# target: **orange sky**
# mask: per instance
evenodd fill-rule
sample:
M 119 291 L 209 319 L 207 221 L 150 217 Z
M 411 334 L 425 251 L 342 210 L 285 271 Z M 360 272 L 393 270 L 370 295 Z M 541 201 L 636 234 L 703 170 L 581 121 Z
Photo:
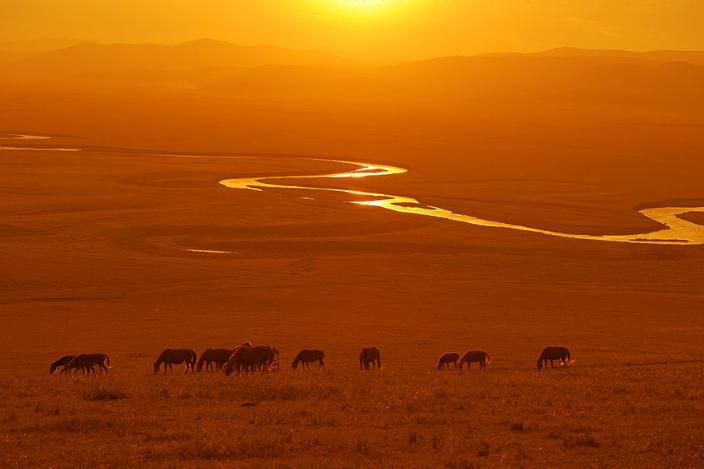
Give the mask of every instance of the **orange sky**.
M 71 38 L 107 42 L 137 42 L 172 43 L 207 37 L 243 44 L 269 43 L 291 48 L 314 48 L 345 56 L 373 59 L 402 59 L 457 54 L 470 54 L 494 51 L 534 51 L 563 46 L 647 50 L 667 48 L 682 49 L 704 49 L 704 1 L 700 0 L 2 0 L 0 7 L 0 41 L 42 38 Z

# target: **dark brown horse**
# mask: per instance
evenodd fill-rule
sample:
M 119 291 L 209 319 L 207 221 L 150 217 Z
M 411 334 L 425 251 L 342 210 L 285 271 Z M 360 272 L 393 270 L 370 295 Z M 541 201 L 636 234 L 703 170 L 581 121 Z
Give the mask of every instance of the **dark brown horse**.
M 318 361 L 319 365 L 319 369 L 324 368 L 324 364 L 323 360 L 324 356 L 324 351 L 320 350 L 314 350 L 304 349 L 298 353 L 293 362 L 292 367 L 294 370 L 297 369 L 299 362 L 302 362 L 302 368 L 310 368 L 310 363 Z
M 554 360 L 560 360 L 559 365 L 567 367 L 574 362 L 571 358 L 570 352 L 568 348 L 561 346 L 547 346 L 541 353 L 536 365 L 538 370 L 541 370 L 542 368 L 547 366 L 547 362 L 550 361 L 552 367 L 554 367 Z
M 158 357 L 153 366 L 154 374 L 158 373 L 162 363 L 164 364 L 164 374 L 167 374 L 167 367 L 173 375 L 173 364 L 178 364 L 185 363 L 186 367 L 185 372 L 186 374 L 190 369 L 193 373 L 196 363 L 196 352 L 190 349 L 165 349 Z
M 75 356 L 76 355 L 67 355 L 57 360 L 50 365 L 49 372 L 51 374 L 53 374 L 58 367 L 67 365 Z
M 232 351 L 231 349 L 207 349 L 201 354 L 197 364 L 196 372 L 202 372 L 204 363 L 206 367 L 206 371 L 213 371 L 221 369 L 227 362 Z
M 439 358 L 437 366 L 437 370 L 441 370 L 445 367 L 450 370 L 450 364 L 453 364 L 456 371 L 458 368 L 458 361 L 460 357 L 458 353 L 445 353 Z
M 462 357 L 459 363 L 459 369 L 462 370 L 464 364 L 466 362 L 468 371 L 470 370 L 472 362 L 479 362 L 480 370 L 486 368 L 486 365 L 491 364 L 491 356 L 487 352 L 479 350 L 475 350 L 473 351 L 467 351 Z
M 225 366 L 225 374 L 230 376 L 236 368 L 239 377 L 242 367 L 248 374 L 257 370 L 263 371 L 275 362 L 278 356 L 278 351 L 274 348 L 270 346 L 264 346 L 244 347 L 245 346 L 236 348 L 230 356 Z
M 111 361 L 108 355 L 103 353 L 95 353 L 93 354 L 81 354 L 74 357 L 67 363 L 64 366 L 60 373 L 62 374 L 73 371 L 83 370 L 84 374 L 90 374 L 91 371 L 96 376 L 95 366 L 99 367 L 101 372 L 103 371 L 107 374 L 108 370 L 111 366 Z
M 364 347 L 361 351 L 359 357 L 360 369 L 370 370 L 370 364 L 374 367 L 381 368 L 380 353 L 378 347 Z

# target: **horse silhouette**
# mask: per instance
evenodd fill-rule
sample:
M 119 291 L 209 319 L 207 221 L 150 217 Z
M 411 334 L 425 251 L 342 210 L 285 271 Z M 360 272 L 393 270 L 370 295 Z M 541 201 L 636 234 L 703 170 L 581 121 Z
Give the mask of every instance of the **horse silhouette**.
M 360 369 L 370 370 L 370 363 L 374 367 L 381 368 L 380 353 L 378 347 L 364 347 L 361 351 L 359 357 Z
M 491 356 L 487 352 L 479 350 L 474 350 L 472 351 L 468 351 L 464 354 L 460 360 L 459 365 L 459 369 L 462 370 L 464 364 L 466 362 L 468 371 L 471 369 L 471 362 L 479 362 L 480 369 L 485 369 L 487 365 L 491 363 Z
M 64 366 L 68 364 L 75 356 L 76 355 L 66 355 L 55 361 L 50 365 L 49 372 L 51 374 L 53 374 L 59 366 Z
M 445 353 L 439 358 L 437 366 L 437 370 L 441 370 L 445 367 L 450 370 L 450 364 L 453 364 L 456 371 L 458 368 L 458 361 L 460 357 L 458 353 Z
M 310 369 L 310 363 L 318 361 L 319 365 L 319 369 L 324 368 L 324 364 L 323 360 L 324 356 L 324 351 L 320 350 L 312 350 L 304 349 L 297 354 L 292 364 L 293 370 L 297 369 L 299 362 L 302 362 L 302 368 Z
M 195 368 L 196 360 L 196 352 L 190 349 L 164 349 L 154 363 L 153 367 L 154 371 L 154 375 L 158 373 L 163 362 L 165 375 L 167 372 L 167 367 L 173 375 L 173 364 L 178 364 L 185 363 L 186 366 L 185 373 L 188 373 L 189 369 L 193 372 Z
M 100 371 L 104 371 L 107 375 L 108 370 L 111 366 L 111 361 L 108 355 L 103 353 L 96 353 L 92 354 L 80 354 L 72 358 L 69 362 L 65 364 L 63 369 L 61 370 L 60 374 L 69 373 L 73 371 L 83 370 L 84 374 L 90 374 L 91 371 L 95 377 L 96 374 L 95 367 L 99 367 Z
M 230 376 L 236 368 L 238 376 L 239 376 L 243 367 L 247 374 L 252 373 L 258 370 L 262 372 L 275 362 L 278 355 L 278 350 L 270 346 L 258 346 L 250 347 L 242 346 L 235 349 L 225 365 L 225 374 Z
M 232 349 L 207 349 L 201 354 L 197 364 L 196 371 L 201 372 L 205 363 L 206 371 L 213 371 L 221 369 L 227 362 L 232 352 Z
M 552 367 L 554 367 L 554 360 L 560 360 L 560 366 L 568 366 L 574 362 L 571 358 L 571 354 L 568 348 L 561 346 L 547 346 L 541 353 L 536 366 L 539 371 L 544 367 L 547 367 L 547 362 L 550 361 Z

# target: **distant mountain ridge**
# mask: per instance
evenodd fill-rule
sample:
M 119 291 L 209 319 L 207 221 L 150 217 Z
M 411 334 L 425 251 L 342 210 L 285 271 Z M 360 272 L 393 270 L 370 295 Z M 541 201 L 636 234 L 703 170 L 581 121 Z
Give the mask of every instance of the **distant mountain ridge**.
M 534 53 L 497 53 L 481 54 L 478 56 L 527 56 L 550 57 L 593 57 L 642 59 L 663 62 L 687 62 L 699 65 L 704 65 L 704 50 L 659 50 L 638 52 L 634 51 L 610 49 L 586 49 L 567 47 L 562 47 Z
M 606 108 L 635 107 L 699 113 L 704 111 L 704 51 L 664 51 L 642 52 L 590 50 L 564 48 L 529 54 L 487 54 L 471 56 L 451 56 L 404 63 L 371 65 L 350 61 L 321 52 L 289 50 L 273 46 L 240 46 L 216 40 L 202 39 L 172 46 L 135 44 L 104 45 L 85 43 L 43 53 L 3 66 L 0 81 L 18 86 L 58 86 L 86 92 L 98 90 L 126 96 L 136 92 L 186 92 L 209 96 L 280 100 L 290 98 L 304 101 L 311 99 L 353 100 L 363 102 L 378 100 L 409 100 L 457 106 L 523 106 L 534 110 L 554 106 L 565 108 Z
M 232 68 L 253 67 L 274 64 L 301 65 L 328 64 L 343 64 L 346 60 L 318 51 L 291 50 L 268 45 L 254 46 L 242 46 L 210 39 L 201 39 L 172 46 L 144 44 L 107 44 L 83 43 L 46 52 L 9 64 L 7 69 L 11 73 L 51 73 L 57 76 L 64 76 L 142 70 L 189 70 L 205 68 Z

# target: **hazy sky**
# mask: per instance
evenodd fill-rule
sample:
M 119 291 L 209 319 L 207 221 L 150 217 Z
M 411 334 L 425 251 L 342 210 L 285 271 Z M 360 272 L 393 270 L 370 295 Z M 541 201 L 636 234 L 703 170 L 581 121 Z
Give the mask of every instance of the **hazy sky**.
M 454 54 L 469 54 L 494 51 L 534 51 L 563 46 L 644 50 L 668 48 L 681 49 L 704 49 L 704 0 L 0 0 L 0 41 L 41 38 L 71 38 L 107 42 L 138 42 L 173 43 L 204 37 L 209 37 L 244 44 L 270 43 L 286 47 L 320 49 L 340 55 L 378 59 L 423 57 Z

